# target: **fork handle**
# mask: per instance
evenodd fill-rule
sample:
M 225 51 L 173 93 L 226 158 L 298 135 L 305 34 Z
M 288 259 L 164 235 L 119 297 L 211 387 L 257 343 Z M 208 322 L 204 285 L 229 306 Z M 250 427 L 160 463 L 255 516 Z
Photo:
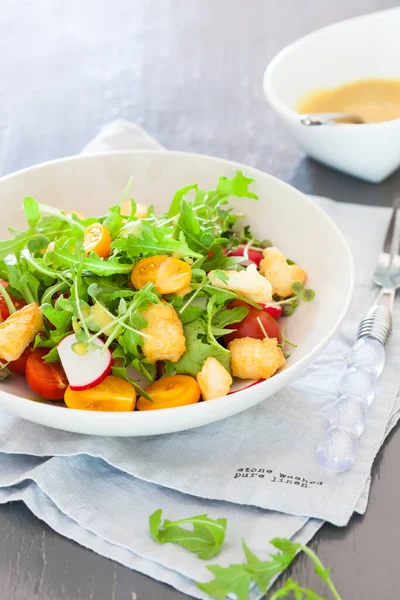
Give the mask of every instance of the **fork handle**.
M 328 428 L 317 449 L 317 456 L 320 463 L 332 471 L 337 472 L 345 471 L 351 468 L 356 458 L 357 453 L 358 441 L 364 430 L 369 408 L 375 397 L 378 379 L 383 370 L 385 362 L 385 346 L 391 331 L 392 319 L 390 310 L 385 305 L 377 304 L 364 317 L 359 327 L 358 338 L 351 351 L 347 368 L 340 385 L 338 398 L 330 409 L 328 419 Z

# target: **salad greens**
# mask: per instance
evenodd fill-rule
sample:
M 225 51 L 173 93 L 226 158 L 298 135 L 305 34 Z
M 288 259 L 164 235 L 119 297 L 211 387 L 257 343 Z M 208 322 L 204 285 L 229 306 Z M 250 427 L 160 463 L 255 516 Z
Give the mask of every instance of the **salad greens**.
M 251 587 L 254 583 L 261 591 L 266 592 L 273 580 L 285 571 L 299 552 L 304 552 L 314 564 L 315 572 L 326 584 L 334 600 L 342 600 L 330 577 L 330 570 L 324 567 L 317 555 L 308 547 L 302 544 L 293 542 L 284 538 L 274 538 L 269 543 L 280 552 L 271 554 L 268 560 L 262 560 L 254 554 L 242 539 L 242 546 L 245 557 L 245 562 L 224 567 L 209 564 L 207 568 L 215 578 L 206 583 L 196 583 L 197 586 L 211 597 L 223 600 L 230 594 L 235 594 L 238 600 L 248 600 Z M 206 514 L 172 522 L 165 520 L 161 530 L 162 509 L 158 509 L 149 518 L 150 532 L 154 540 L 160 543 L 174 543 L 182 546 L 195 554 L 202 559 L 208 559 L 216 555 L 220 550 L 225 538 L 227 523 L 226 519 L 210 519 Z M 296 600 L 326 600 L 312 590 L 301 586 L 290 578 L 270 596 L 269 600 L 292 597 Z M 193 530 L 186 529 L 181 525 L 192 525 Z
M 101 336 L 106 338 L 104 348 L 110 348 L 114 360 L 113 373 L 133 383 L 140 394 L 144 392 L 129 378 L 128 369 L 132 366 L 150 382 L 158 376 L 156 366 L 147 362 L 142 349 L 146 335 L 143 331 L 147 324 L 141 312 L 149 305 L 167 301 L 174 307 L 184 327 L 186 350 L 178 362 L 165 362 L 165 374 L 181 374 L 196 375 L 207 357 L 214 357 L 230 372 L 230 351 L 219 342 L 223 335 L 230 334 L 249 311 L 241 305 L 231 310 L 225 308 L 231 300 L 241 299 L 251 306 L 260 307 L 256 303 L 233 292 L 213 285 L 213 279 L 228 280 L 224 270 L 241 270 L 242 257 L 230 256 L 228 251 L 244 243 L 261 249 L 272 245 L 269 240 L 256 240 L 247 226 L 239 228 L 239 221 L 244 215 L 227 206 L 230 196 L 257 200 L 257 195 L 248 189 L 253 180 L 238 171 L 233 178 L 220 177 L 214 190 L 203 190 L 196 184 L 187 186 L 177 191 L 167 212 L 156 215 L 150 206 L 144 218 L 136 218 L 136 202 L 130 199 L 130 211 L 121 211 L 122 205 L 129 192 L 130 181 L 125 189 L 120 203 L 111 206 L 105 214 L 88 218 L 39 203 L 32 197 L 26 197 L 23 204 L 28 228 L 23 231 L 8 228 L 13 238 L 0 242 L 0 278 L 10 283 L 6 291 L 0 283 L 0 291 L 11 312 L 15 309 L 9 296 L 40 304 L 45 320 L 45 331 L 36 337 L 34 346 L 48 348 L 46 362 L 54 362 L 58 359 L 57 346 L 73 329 L 79 342 L 89 351 L 95 348 L 95 340 Z M 130 276 L 136 263 L 145 257 L 165 255 L 181 259 L 190 265 L 192 276 L 190 284 L 182 293 L 162 296 L 151 282 L 140 289 L 132 288 Z M 87 253 L 84 244 L 85 229 L 95 223 L 101 223 L 110 234 L 111 252 L 106 259 L 94 252 Z M 291 298 L 282 301 L 284 314 L 290 314 L 301 300 L 312 300 L 313 292 L 296 283 Z M 207 275 L 211 270 L 215 270 L 212 282 Z M 98 312 L 104 325 L 99 326 Z

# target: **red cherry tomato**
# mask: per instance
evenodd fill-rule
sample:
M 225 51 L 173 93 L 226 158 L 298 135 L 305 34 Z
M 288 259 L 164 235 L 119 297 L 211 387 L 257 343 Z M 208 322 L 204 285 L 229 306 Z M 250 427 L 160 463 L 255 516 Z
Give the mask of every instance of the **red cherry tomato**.
M 263 306 L 263 311 L 269 314 L 275 318 L 276 319 L 280 318 L 282 315 L 282 309 L 281 305 L 267 305 Z
M 227 305 L 227 309 L 231 309 L 237 306 L 245 306 L 250 311 L 241 322 L 232 324 L 229 328 L 237 330 L 223 337 L 224 341 L 226 345 L 234 339 L 238 338 L 249 337 L 257 339 L 264 339 L 265 336 L 263 330 L 263 328 L 269 338 L 277 338 L 280 344 L 281 338 L 281 334 L 279 326 L 276 320 L 269 314 L 263 311 L 250 306 L 241 300 L 235 300 Z M 262 322 L 262 328 L 258 320 L 258 319 Z
M 27 360 L 25 374 L 27 382 L 33 391 L 41 397 L 50 400 L 63 400 L 65 392 L 68 386 L 68 381 L 60 362 L 52 363 L 47 363 L 41 359 L 49 352 L 49 348 L 36 348 L 29 356 Z
M 11 372 L 15 374 L 24 375 L 26 370 L 26 365 L 28 358 L 33 351 L 34 350 L 32 346 L 28 346 L 17 360 L 9 363 L 7 367 Z
M 260 263 L 263 258 L 262 252 L 254 249 L 248 248 L 247 251 L 247 259 L 258 267 L 259 267 Z M 245 257 L 245 252 L 246 246 L 242 245 L 234 249 L 229 252 L 229 256 L 234 256 Z
M 9 310 L 3 296 L 0 293 L 0 313 L 3 320 L 3 321 L 7 319 L 10 315 Z M 16 309 L 18 310 L 24 307 L 26 304 L 25 300 L 21 299 L 22 300 L 16 299 L 10 296 L 11 299 Z

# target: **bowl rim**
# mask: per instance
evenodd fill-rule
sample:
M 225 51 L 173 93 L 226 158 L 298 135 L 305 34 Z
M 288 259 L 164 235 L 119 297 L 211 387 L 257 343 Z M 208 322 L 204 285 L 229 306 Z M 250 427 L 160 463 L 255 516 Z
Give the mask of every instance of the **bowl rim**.
M 342 20 L 319 28 L 293 41 L 278 52 L 270 61 L 265 70 L 263 77 L 263 88 L 264 94 L 268 102 L 275 111 L 285 116 L 285 118 L 293 122 L 300 124 L 300 114 L 293 109 L 289 108 L 284 102 L 280 100 L 274 89 L 272 82 L 273 75 L 279 67 L 281 62 L 289 55 L 296 51 L 302 44 L 319 37 L 321 37 L 329 31 L 339 28 L 344 24 L 357 22 L 366 20 L 370 20 L 374 17 L 395 11 L 400 12 L 400 6 L 378 11 L 377 11 Z M 367 129 L 372 130 L 378 128 L 389 127 L 396 123 L 400 122 L 400 118 L 379 122 L 363 123 L 363 130 Z M 341 131 L 347 131 L 359 128 L 359 124 L 343 123 L 339 125 Z
M 276 177 L 257 168 L 235 161 L 210 155 L 191 152 L 168 150 L 117 150 L 73 155 L 39 163 L 8 174 L 0 178 L 0 183 L 19 177 L 27 173 L 47 167 L 73 161 L 81 162 L 95 158 L 113 157 L 143 154 L 148 155 L 170 155 L 168 156 L 202 158 L 212 161 L 216 160 L 221 164 L 243 170 L 251 170 L 251 176 L 260 176 L 278 182 L 282 186 L 300 195 L 303 201 L 313 207 L 320 215 L 335 231 L 346 253 L 349 272 L 349 287 L 342 310 L 335 324 L 319 343 L 303 357 L 292 365 L 281 371 L 268 380 L 261 382 L 256 385 L 264 388 L 269 385 L 271 378 L 275 381 L 286 378 L 288 373 L 299 374 L 310 362 L 329 342 L 341 326 L 349 308 L 353 295 L 355 284 L 355 269 L 354 260 L 347 242 L 341 231 L 332 218 L 308 196 L 290 184 Z M 149 413 L 160 416 L 174 412 L 178 417 L 193 414 L 193 411 L 202 407 L 204 411 L 208 410 L 206 407 L 211 405 L 217 407 L 226 401 L 227 396 L 223 396 L 212 401 L 212 403 L 204 402 L 179 407 L 159 409 L 152 411 L 113 412 L 103 411 L 90 411 L 74 409 L 68 409 L 68 413 L 73 411 L 79 415 L 91 415 L 90 420 L 95 425 L 100 424 L 106 417 L 111 426 L 127 419 L 145 423 L 151 418 Z M 0 389 L 0 395 L 11 396 L 17 405 L 26 405 L 28 401 L 31 413 L 41 412 L 48 416 L 55 414 L 55 410 L 65 410 L 65 407 L 33 401 Z M 240 405 L 239 398 L 246 392 L 246 388 L 230 395 L 230 402 L 234 398 Z

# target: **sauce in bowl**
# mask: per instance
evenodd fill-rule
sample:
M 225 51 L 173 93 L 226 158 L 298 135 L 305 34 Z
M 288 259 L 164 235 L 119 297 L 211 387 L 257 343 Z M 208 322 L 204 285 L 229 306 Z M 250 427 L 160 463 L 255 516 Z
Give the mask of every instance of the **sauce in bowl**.
M 315 113 L 343 112 L 353 114 L 362 118 L 366 123 L 387 121 L 400 118 L 400 78 L 398 79 L 363 79 L 344 84 L 335 88 L 329 88 L 319 89 L 309 92 L 302 97 L 297 104 L 296 109 L 300 114 Z

